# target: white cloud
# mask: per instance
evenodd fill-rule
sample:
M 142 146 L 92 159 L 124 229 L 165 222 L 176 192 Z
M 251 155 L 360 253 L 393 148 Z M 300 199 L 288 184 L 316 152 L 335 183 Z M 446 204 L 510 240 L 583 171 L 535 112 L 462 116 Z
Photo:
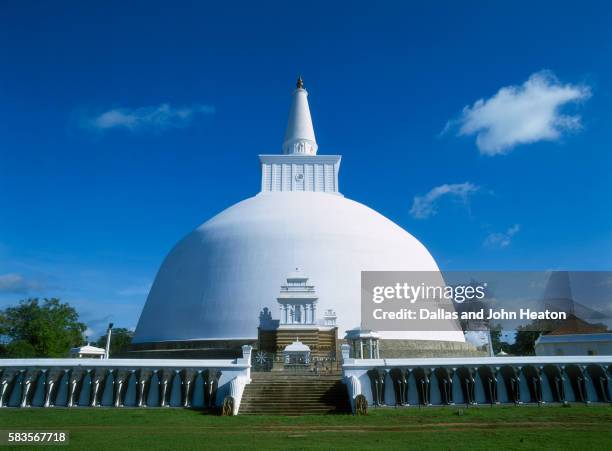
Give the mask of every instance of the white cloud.
M 25 294 L 32 291 L 37 291 L 43 289 L 43 284 L 37 281 L 28 279 L 20 274 L 14 274 L 8 274 L 0 275 L 0 293 L 12 293 Z
M 578 130 L 582 127 L 580 115 L 564 115 L 560 111 L 564 105 L 583 101 L 591 96 L 591 89 L 585 85 L 562 84 L 550 71 L 541 71 L 531 75 L 528 80 L 519 86 L 507 86 L 500 89 L 495 95 L 488 99 L 479 99 L 471 106 L 465 107 L 460 118 L 449 122 L 444 131 L 455 126 L 459 127 L 458 135 L 476 135 L 476 142 L 481 154 L 492 155 L 506 154 L 517 145 L 532 143 L 544 140 L 553 141 L 559 140 L 564 132 Z
M 510 245 L 512 238 L 519 232 L 520 228 L 520 224 L 515 224 L 504 232 L 491 233 L 487 237 L 484 242 L 485 246 L 492 249 L 499 249 L 504 248 Z
M 82 125 L 85 128 L 102 132 L 114 129 L 123 129 L 131 131 L 158 130 L 164 130 L 170 128 L 178 128 L 188 126 L 196 115 L 207 115 L 214 114 L 215 110 L 213 106 L 203 105 L 195 105 L 187 107 L 175 108 L 165 103 L 158 106 L 144 107 L 132 109 L 125 108 L 113 109 L 103 112 L 92 117 L 88 117 L 83 120 Z
M 151 288 L 151 283 L 146 283 L 144 284 L 129 286 L 125 288 L 118 291 L 117 294 L 121 296 L 139 296 L 148 295 Z
M 439 199 L 444 196 L 450 196 L 458 199 L 467 204 L 470 195 L 474 193 L 481 188 L 469 182 L 457 184 L 445 184 L 435 187 L 424 195 L 414 197 L 410 214 L 417 219 L 424 219 L 437 214 L 436 204 Z

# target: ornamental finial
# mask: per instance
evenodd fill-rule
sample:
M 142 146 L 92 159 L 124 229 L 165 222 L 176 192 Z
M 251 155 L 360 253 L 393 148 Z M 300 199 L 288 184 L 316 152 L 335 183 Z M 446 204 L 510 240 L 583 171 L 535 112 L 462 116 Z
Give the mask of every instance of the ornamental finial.
M 296 87 L 299 89 L 303 89 L 304 87 L 304 85 L 303 80 L 301 76 L 298 76 L 297 83 L 296 82 Z

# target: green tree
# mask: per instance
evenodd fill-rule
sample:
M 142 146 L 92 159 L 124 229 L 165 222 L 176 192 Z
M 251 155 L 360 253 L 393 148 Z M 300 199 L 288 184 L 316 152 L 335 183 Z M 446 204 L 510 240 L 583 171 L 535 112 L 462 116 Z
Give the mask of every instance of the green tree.
M 512 354 L 522 356 L 520 355 L 526 356 L 535 355 L 535 342 L 539 336 L 540 336 L 541 332 L 536 330 L 527 330 L 523 325 L 517 329 L 514 343 L 510 347 L 510 351 Z
M 118 328 L 112 329 L 111 338 L 110 353 L 109 351 L 111 357 L 115 357 L 127 351 L 132 340 L 134 334 L 131 330 L 124 328 Z M 99 338 L 96 344 L 98 347 L 105 348 L 106 346 L 106 342 L 107 334 L 105 334 Z
M 29 299 L 20 301 L 18 306 L 5 308 L 0 314 L 0 335 L 4 337 L 5 343 L 3 347 L 4 356 L 16 358 L 25 357 L 63 357 L 68 355 L 70 348 L 81 345 L 83 341 L 83 333 L 87 327 L 79 321 L 79 317 L 77 311 L 67 303 L 62 303 L 58 298 L 44 299 L 41 303 L 37 297 Z
M 501 351 L 507 352 L 507 346 L 509 345 L 501 340 L 502 334 L 501 329 L 491 329 L 490 332 L 493 350 L 496 355 Z

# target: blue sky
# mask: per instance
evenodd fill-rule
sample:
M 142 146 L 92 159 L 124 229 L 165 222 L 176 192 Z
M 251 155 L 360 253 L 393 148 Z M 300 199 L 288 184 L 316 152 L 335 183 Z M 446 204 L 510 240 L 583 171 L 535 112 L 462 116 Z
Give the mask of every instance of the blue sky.
M 269 2 L 265 4 L 214 2 L 52 2 L 2 1 L 0 15 L 0 308 L 29 296 L 57 296 L 76 305 L 95 336 L 110 319 L 118 326 L 134 327 L 148 289 L 164 256 L 181 237 L 226 207 L 259 191 L 258 153 L 280 153 L 291 92 L 298 72 L 304 77 L 321 154 L 343 154 L 340 190 L 348 197 L 367 204 L 401 225 L 425 244 L 443 269 L 466 270 L 610 269 L 612 265 L 611 170 L 612 118 L 612 6 L 607 2 L 428 2 L 420 5 L 403 2 Z M 230 184 L 221 168 L 228 168 L 234 179 Z

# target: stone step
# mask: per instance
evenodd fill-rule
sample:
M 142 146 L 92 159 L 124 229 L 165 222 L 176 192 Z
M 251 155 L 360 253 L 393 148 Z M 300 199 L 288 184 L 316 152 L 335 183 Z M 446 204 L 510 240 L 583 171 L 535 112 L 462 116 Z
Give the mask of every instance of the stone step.
M 316 375 L 302 374 L 290 374 L 284 373 L 266 372 L 262 373 L 252 372 L 250 377 L 254 380 L 272 380 L 295 379 L 324 380 L 328 379 L 331 380 L 335 380 L 341 377 L 341 373 L 335 374 Z
M 291 388 L 300 389 L 323 388 L 332 388 L 340 385 L 344 386 L 344 384 L 339 384 L 335 383 L 325 384 L 317 383 L 319 384 L 305 384 L 299 383 L 293 384 L 289 383 L 275 384 L 256 384 L 250 383 L 249 386 L 256 388 Z
M 293 393 L 265 392 L 252 392 L 248 391 L 246 395 L 249 397 L 272 398 L 270 397 L 283 398 L 292 398 L 304 397 L 315 398 L 319 399 L 324 397 L 328 397 L 335 394 L 335 392 L 325 391 L 327 392 L 309 393 Z M 343 397 L 345 393 L 343 392 L 338 396 Z
M 254 387 L 301 387 L 305 388 L 318 387 L 332 387 L 337 385 L 337 383 L 315 383 L 311 384 L 297 383 L 293 384 L 289 382 L 285 383 L 254 383 L 252 382 L 250 385 Z
M 278 400 L 270 399 L 250 399 L 242 400 L 241 405 L 288 405 L 307 404 L 315 406 L 316 405 L 335 405 L 339 402 L 344 402 L 344 399 L 340 398 L 335 398 L 323 400 L 319 399 L 312 399 L 303 398 L 299 399 L 292 400 L 286 399 L 276 399 Z
M 260 392 L 261 393 L 281 393 L 288 394 L 295 393 L 297 394 L 302 392 L 315 393 L 325 393 L 331 390 L 335 390 L 338 388 L 331 386 L 333 387 L 321 388 L 322 389 L 314 388 L 310 388 L 304 387 L 303 389 L 299 389 L 288 387 L 286 389 L 278 388 L 264 388 L 260 389 L 256 388 L 252 388 L 249 392 L 254 393 Z
M 273 373 L 253 373 L 252 382 L 245 387 L 240 409 L 240 414 L 296 415 L 337 413 L 349 411 L 348 394 L 345 386 L 341 381 L 341 375 L 334 376 L 292 375 Z
M 251 390 L 284 390 L 288 391 L 292 390 L 297 392 L 298 391 L 312 390 L 323 391 L 333 389 L 337 386 L 335 385 L 294 385 L 288 384 L 290 385 L 276 385 L 272 386 L 266 385 L 259 385 L 261 386 L 254 385 Z
M 302 394 L 307 394 L 315 396 L 321 396 L 336 390 L 335 388 L 325 390 L 305 390 L 301 391 L 295 390 L 272 390 L 268 389 L 264 390 L 249 390 L 248 394 L 259 394 L 263 396 L 273 395 L 286 396 L 298 396 Z
M 335 374 L 316 375 L 312 374 L 290 374 L 282 372 L 262 372 L 260 373 L 254 372 L 251 373 L 251 378 L 257 380 L 271 379 L 271 380 L 294 379 L 304 379 L 315 380 L 336 379 L 341 377 L 341 373 Z

